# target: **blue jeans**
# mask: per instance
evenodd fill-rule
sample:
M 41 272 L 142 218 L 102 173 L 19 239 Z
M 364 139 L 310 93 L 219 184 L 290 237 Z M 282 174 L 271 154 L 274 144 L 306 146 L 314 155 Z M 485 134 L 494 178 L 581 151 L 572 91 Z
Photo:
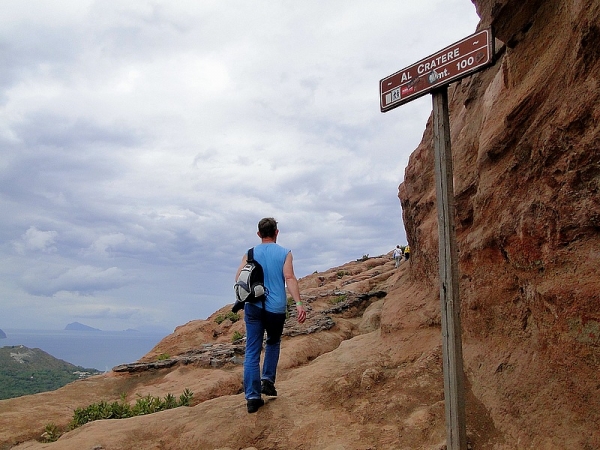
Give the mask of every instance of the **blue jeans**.
M 246 328 L 246 346 L 244 364 L 244 390 L 246 399 L 261 399 L 261 379 L 266 379 L 275 384 L 277 366 L 280 353 L 281 336 L 286 318 L 286 314 L 279 314 L 263 311 L 262 307 L 247 303 L 244 309 L 244 317 Z M 267 335 L 263 365 L 262 378 L 260 371 L 260 358 L 265 330 Z

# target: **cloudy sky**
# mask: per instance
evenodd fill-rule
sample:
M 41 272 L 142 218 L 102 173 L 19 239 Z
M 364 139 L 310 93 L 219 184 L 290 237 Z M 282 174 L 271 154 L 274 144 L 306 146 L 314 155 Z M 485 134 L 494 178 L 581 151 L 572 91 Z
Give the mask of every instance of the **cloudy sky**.
M 244 250 L 258 243 L 255 226 L 261 217 L 272 216 L 279 221 L 281 244 L 293 250 L 297 277 L 338 266 L 366 255 L 381 255 L 406 242 L 397 192 L 409 155 L 419 143 L 432 107 L 429 95 L 382 115 L 379 110 L 379 80 L 473 33 L 479 20 L 470 0 L 302 0 L 204 0 L 194 1 L 30 0 L 23 2 L 0 0 L 0 329 L 61 329 L 74 320 L 104 330 L 161 328 L 168 331 L 191 320 L 202 319 L 233 300 L 232 280 Z

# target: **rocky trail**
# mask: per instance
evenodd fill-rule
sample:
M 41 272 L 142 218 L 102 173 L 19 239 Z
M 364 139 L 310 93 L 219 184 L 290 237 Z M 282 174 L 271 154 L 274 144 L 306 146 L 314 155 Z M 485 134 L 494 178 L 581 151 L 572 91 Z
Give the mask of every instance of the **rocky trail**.
M 116 367 L 111 373 L 74 383 L 55 392 L 0 403 L 3 448 L 20 440 L 27 441 L 13 448 L 24 449 L 49 449 L 216 448 L 396 448 L 399 443 L 412 449 L 425 438 L 435 448 L 440 448 L 445 438 L 439 328 L 418 323 L 427 319 L 417 310 L 413 310 L 415 322 L 405 321 L 401 340 L 381 338 L 381 315 L 388 292 L 408 279 L 408 263 L 396 270 L 390 256 L 386 256 L 352 263 L 301 279 L 303 298 L 308 304 L 309 318 L 302 326 L 290 319 L 286 327 L 277 386 L 280 396 L 270 398 L 257 414 L 247 415 L 241 387 L 241 362 L 243 358 L 243 344 L 229 342 L 242 323 L 226 320 L 217 325 L 215 317 L 226 312 L 226 307 L 205 321 L 193 321 L 177 329 L 139 362 Z M 65 434 L 56 443 L 43 443 L 31 440 L 40 437 L 46 424 L 52 422 L 65 429 L 75 407 L 102 400 L 116 401 L 123 391 L 132 402 L 136 396 L 178 394 L 187 388 L 194 392 L 194 406 L 129 419 L 92 422 Z M 155 358 L 165 353 L 174 356 L 160 361 Z

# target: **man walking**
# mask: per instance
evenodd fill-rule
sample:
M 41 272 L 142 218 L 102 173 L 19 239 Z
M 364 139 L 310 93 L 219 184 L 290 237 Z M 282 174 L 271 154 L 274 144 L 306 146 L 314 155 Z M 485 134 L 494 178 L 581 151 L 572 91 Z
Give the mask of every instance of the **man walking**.
M 393 258 L 395 261 L 395 268 L 398 268 L 401 262 L 401 260 L 403 256 L 403 252 L 400 246 L 398 245 L 397 245 L 393 252 Z
M 281 337 L 286 318 L 287 304 L 286 285 L 296 305 L 298 322 L 303 323 L 306 318 L 306 312 L 302 305 L 298 283 L 294 271 L 291 251 L 276 243 L 279 231 L 274 218 L 262 218 L 258 225 L 258 235 L 262 243 L 254 248 L 254 259 L 262 266 L 264 273 L 264 283 L 266 290 L 265 311 L 260 303 L 246 303 L 244 309 L 244 317 L 246 328 L 246 348 L 244 364 L 244 389 L 248 413 L 255 413 L 264 403 L 260 395 L 277 396 L 275 387 L 276 373 L 280 352 Z M 265 330 L 267 334 L 262 374 L 260 370 L 260 356 Z M 236 275 L 236 281 L 247 260 L 247 254 L 245 254 Z

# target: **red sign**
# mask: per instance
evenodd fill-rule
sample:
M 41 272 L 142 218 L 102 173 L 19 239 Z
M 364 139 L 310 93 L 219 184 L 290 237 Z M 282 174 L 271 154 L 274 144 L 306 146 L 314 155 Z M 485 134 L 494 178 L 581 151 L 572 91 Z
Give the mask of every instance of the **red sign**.
M 479 70 L 492 63 L 493 47 L 491 30 L 486 29 L 461 40 L 426 58 L 381 80 L 380 85 L 380 106 L 382 112 L 386 112 L 394 108 L 424 95 L 436 88 L 450 83 Z

